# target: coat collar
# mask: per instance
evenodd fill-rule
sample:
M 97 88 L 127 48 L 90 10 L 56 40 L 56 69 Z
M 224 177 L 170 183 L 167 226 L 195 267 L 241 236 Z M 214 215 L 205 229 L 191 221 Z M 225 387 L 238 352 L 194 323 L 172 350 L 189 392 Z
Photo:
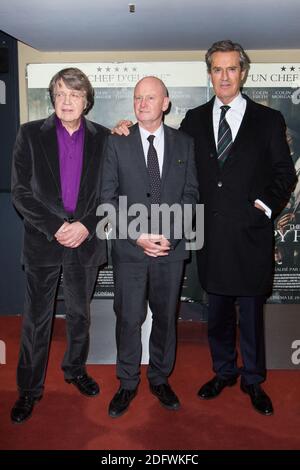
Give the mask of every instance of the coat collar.
M 59 192 L 61 194 L 60 177 L 59 165 L 58 150 L 58 146 L 56 132 L 55 117 L 54 113 L 45 120 L 41 126 L 40 131 L 40 139 L 44 154 L 43 155 L 46 160 L 56 184 Z
M 206 113 L 206 118 L 203 123 L 205 130 L 205 135 L 207 136 L 209 144 L 209 151 L 217 154 L 217 150 L 215 142 L 213 126 L 213 107 L 215 99 L 215 97 L 213 97 L 209 102 L 204 105 Z
M 236 153 L 241 147 L 249 142 L 249 139 L 253 139 L 256 133 L 255 110 L 254 102 L 249 98 L 243 94 L 243 98 L 245 98 L 247 103 L 244 115 L 239 129 L 231 149 L 232 154 Z
M 133 161 L 133 168 L 137 168 L 141 175 L 143 179 L 146 186 L 149 190 L 149 180 L 147 168 L 145 158 L 143 158 L 144 152 L 140 133 L 138 124 L 136 124 L 130 128 L 130 133 L 127 138 L 131 144 L 131 150 Z
M 245 145 L 249 142 L 249 139 L 253 139 L 253 134 L 254 136 L 256 131 L 255 110 L 255 104 L 248 96 L 243 94 L 242 96 L 246 99 L 247 103 L 246 109 L 238 132 L 232 146 L 230 155 L 224 164 L 223 171 L 229 166 L 230 166 L 230 162 L 234 161 L 235 154 Z M 213 107 L 215 99 L 215 95 L 209 102 L 204 105 L 206 108 L 206 114 L 207 118 L 203 124 L 205 128 L 208 139 L 210 150 L 210 152 L 217 153 L 217 150 L 214 136 L 213 123 Z
M 164 126 L 164 139 L 165 137 L 164 146 L 164 157 L 162 173 L 162 190 L 167 176 L 172 160 L 173 151 L 174 139 L 174 133 L 171 128 L 165 125 Z

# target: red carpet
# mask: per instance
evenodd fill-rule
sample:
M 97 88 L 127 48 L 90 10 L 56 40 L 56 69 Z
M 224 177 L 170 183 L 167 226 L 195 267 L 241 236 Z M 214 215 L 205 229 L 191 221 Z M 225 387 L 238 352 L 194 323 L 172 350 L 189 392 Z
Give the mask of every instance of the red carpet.
M 64 382 L 60 364 L 64 350 L 64 320 L 56 319 L 48 369 L 45 394 L 41 402 L 36 405 L 32 418 L 22 425 L 13 425 L 10 421 L 10 409 L 17 397 L 15 382 L 15 372 L 17 360 L 20 325 L 20 317 L 0 317 L 0 339 L 5 341 L 7 349 L 7 365 L 0 365 L 1 400 L 0 411 L 0 449 L 61 449 L 74 450 L 95 449 L 168 450 L 237 449 L 300 449 L 300 407 L 299 403 L 300 375 L 298 371 L 270 371 L 264 388 L 271 395 L 275 410 L 274 416 L 268 417 L 261 416 L 252 409 L 249 398 L 240 391 L 238 386 L 224 390 L 221 396 L 212 401 L 201 401 L 196 395 L 199 386 L 211 377 L 210 358 L 207 344 L 205 324 L 193 322 L 180 322 L 179 327 L 179 341 L 176 367 L 170 381 L 182 403 L 182 408 L 176 412 L 165 410 L 149 392 L 144 367 L 139 392 L 126 414 L 118 419 L 112 419 L 107 414 L 107 407 L 118 386 L 114 365 L 101 365 L 89 366 L 88 371 L 101 385 L 101 395 L 95 398 L 86 398 L 80 395 L 74 387 Z

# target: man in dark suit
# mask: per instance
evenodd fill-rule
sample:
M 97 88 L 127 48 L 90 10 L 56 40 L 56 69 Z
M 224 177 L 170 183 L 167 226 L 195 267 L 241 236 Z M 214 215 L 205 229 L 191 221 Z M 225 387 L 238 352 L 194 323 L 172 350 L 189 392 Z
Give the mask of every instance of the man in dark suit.
M 273 413 L 272 402 L 260 385 L 266 376 L 263 313 L 263 305 L 272 287 L 274 255 L 273 220 L 287 203 L 296 180 L 295 173 L 286 139 L 284 120 L 281 113 L 256 103 L 239 92 L 249 66 L 249 58 L 240 45 L 227 40 L 214 43 L 206 55 L 207 67 L 216 96 L 209 102 L 187 112 L 180 129 L 194 138 L 200 193 L 200 201 L 204 206 L 205 221 L 204 228 L 204 248 L 197 252 L 198 268 L 201 284 L 209 295 L 208 336 L 215 377 L 199 389 L 198 396 L 203 399 L 212 399 L 218 396 L 226 386 L 233 386 L 241 374 L 241 390 L 248 394 L 256 411 L 269 416 Z M 242 368 L 237 367 L 235 302 L 239 304 L 240 347 L 243 364 Z M 113 131 L 127 135 L 130 121 L 121 121 Z
M 82 394 L 93 397 L 99 393 L 99 385 L 85 372 L 89 345 L 89 306 L 99 266 L 106 261 L 106 243 L 97 238 L 95 232 L 97 223 L 96 210 L 99 203 L 101 154 L 108 130 L 84 117 L 94 104 L 94 93 L 88 78 L 77 68 L 68 68 L 60 71 L 52 78 L 49 88 L 50 95 L 55 111 L 49 118 L 22 125 L 18 134 L 14 150 L 12 173 L 12 193 L 13 203 L 24 219 L 24 235 L 23 260 L 26 276 L 26 288 L 20 351 L 17 375 L 19 398 L 12 409 L 11 416 L 13 423 L 21 423 L 31 416 L 35 403 L 42 398 L 52 323 L 52 315 L 58 281 L 62 267 L 66 312 L 67 348 L 62 364 L 65 380 L 75 385 Z
M 249 59 L 241 45 L 228 41 L 221 41 L 213 44 L 206 54 L 207 67 L 216 96 L 211 101 L 188 112 L 181 125 L 181 129 L 194 138 L 200 189 L 200 201 L 205 207 L 205 235 L 204 248 L 198 252 L 198 265 L 201 284 L 209 294 L 208 335 L 215 377 L 200 388 L 198 394 L 201 399 L 211 399 L 217 397 L 226 386 L 233 386 L 241 374 L 241 390 L 249 395 L 255 410 L 265 415 L 271 415 L 273 411 L 272 402 L 260 385 L 266 378 L 263 314 L 264 302 L 272 287 L 274 251 L 273 220 L 288 201 L 296 179 L 294 169 L 286 139 L 284 119 L 279 112 L 255 103 L 240 93 L 240 88 L 249 67 Z M 237 365 L 235 301 L 239 304 L 240 347 L 243 365 L 240 369 Z
M 138 82 L 134 91 L 134 109 L 138 122 L 131 130 L 129 137 L 119 136 L 110 136 L 104 159 L 101 189 L 101 202 L 111 204 L 125 223 L 126 234 L 121 219 L 117 227 L 116 239 L 112 241 L 112 253 L 115 281 L 115 294 L 114 307 L 117 318 L 116 332 L 117 348 L 117 375 L 120 381 L 120 387 L 109 405 L 109 416 L 114 417 L 121 416 L 128 408 L 129 404 L 136 394 L 140 378 L 141 340 L 141 327 L 146 315 L 146 302 L 148 298 L 153 317 L 149 348 L 150 356 L 147 374 L 151 391 L 167 409 L 176 410 L 181 406 L 178 398 L 169 385 L 168 378 L 172 370 L 175 358 L 176 340 L 176 311 L 183 270 L 183 264 L 189 253 L 186 247 L 186 241 L 183 237 L 175 238 L 175 227 L 183 224 L 183 214 L 169 225 L 170 233 L 166 233 L 151 211 L 160 204 L 168 208 L 176 203 L 180 213 L 185 203 L 195 205 L 198 198 L 198 189 L 192 139 L 182 133 L 162 124 L 163 114 L 170 104 L 166 88 L 162 81 L 154 77 L 146 77 Z M 145 217 L 139 220 L 140 229 L 136 223 L 136 231 L 132 230 L 134 218 L 128 218 L 121 206 L 121 197 L 126 197 L 129 210 L 134 209 L 142 214 L 146 211 Z

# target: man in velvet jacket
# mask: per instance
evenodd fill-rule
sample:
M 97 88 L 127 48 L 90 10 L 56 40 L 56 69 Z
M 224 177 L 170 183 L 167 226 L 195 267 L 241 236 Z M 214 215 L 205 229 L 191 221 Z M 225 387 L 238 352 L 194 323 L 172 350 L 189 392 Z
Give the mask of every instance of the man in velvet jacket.
M 12 409 L 11 418 L 14 423 L 21 423 L 31 416 L 35 403 L 42 398 L 51 332 L 53 310 L 58 281 L 62 268 L 66 313 L 67 348 L 62 363 L 65 380 L 75 385 L 82 394 L 93 397 L 99 393 L 99 385 L 85 372 L 89 345 L 89 306 L 99 266 L 106 262 L 106 243 L 98 239 L 95 232 L 97 223 L 96 210 L 99 203 L 101 154 L 108 130 L 84 117 L 94 104 L 94 93 L 88 78 L 77 68 L 68 68 L 60 71 L 51 80 L 49 90 L 55 113 L 45 120 L 34 121 L 21 126 L 14 148 L 12 174 L 12 193 L 13 203 L 24 219 L 24 241 L 22 262 L 25 268 L 26 288 L 20 351 L 17 375 L 19 398 Z
M 261 387 L 266 375 L 264 338 L 263 305 L 272 287 L 274 251 L 273 220 L 287 203 L 296 180 L 295 173 L 286 138 L 284 119 L 280 112 L 258 104 L 240 93 L 241 84 L 249 67 L 249 59 L 241 46 L 230 41 L 221 41 L 213 44 L 206 54 L 206 62 L 216 97 L 211 101 L 187 112 L 180 129 L 194 137 L 200 189 L 200 201 L 205 207 L 205 223 L 204 248 L 198 252 L 198 265 L 201 284 L 209 295 L 208 336 L 215 376 L 200 388 L 198 394 L 201 399 L 211 399 L 217 397 L 226 386 L 233 386 L 241 375 L 241 390 L 249 395 L 255 410 L 264 415 L 270 415 L 274 412 L 271 400 Z M 239 303 L 240 348 L 243 364 L 239 369 L 237 362 L 235 301 Z M 228 132 L 225 136 L 224 124 Z

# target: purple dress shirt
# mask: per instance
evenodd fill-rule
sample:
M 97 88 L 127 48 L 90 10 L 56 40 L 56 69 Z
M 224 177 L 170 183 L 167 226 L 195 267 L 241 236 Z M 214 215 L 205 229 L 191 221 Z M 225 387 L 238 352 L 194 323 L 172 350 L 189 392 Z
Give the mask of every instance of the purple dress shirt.
M 62 197 L 63 204 L 66 211 L 71 214 L 75 211 L 77 203 L 81 177 L 83 160 L 84 136 L 84 130 L 83 119 L 81 122 L 79 129 L 71 135 L 67 131 L 62 124 L 60 120 L 56 117 L 56 129 L 58 144 L 59 155 L 60 177 Z

